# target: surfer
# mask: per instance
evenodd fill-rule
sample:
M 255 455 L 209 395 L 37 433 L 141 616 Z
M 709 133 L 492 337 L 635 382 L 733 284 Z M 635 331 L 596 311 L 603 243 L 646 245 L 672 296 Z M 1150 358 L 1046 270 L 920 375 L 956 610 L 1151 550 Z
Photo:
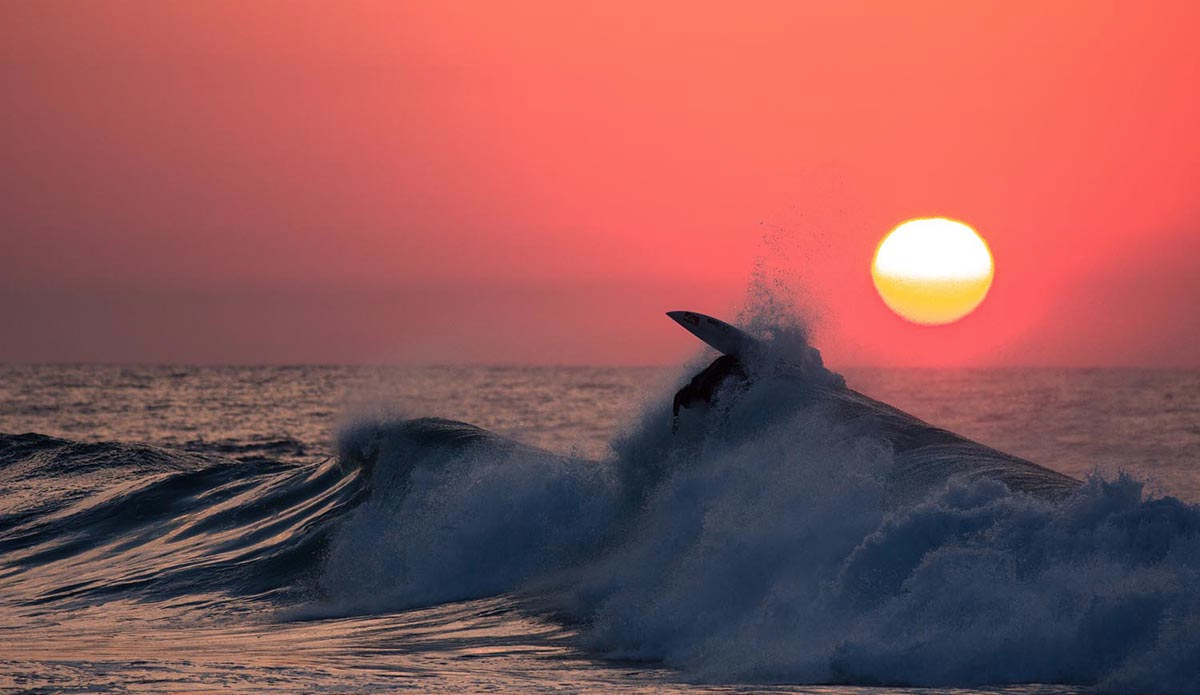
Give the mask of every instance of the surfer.
M 732 377 L 743 383 L 747 381 L 747 374 L 739 359 L 733 355 L 726 354 L 719 357 L 711 364 L 699 373 L 687 384 L 676 393 L 673 402 L 672 434 L 677 431 L 680 408 L 690 408 L 697 404 L 711 404 L 715 395 L 726 381 Z

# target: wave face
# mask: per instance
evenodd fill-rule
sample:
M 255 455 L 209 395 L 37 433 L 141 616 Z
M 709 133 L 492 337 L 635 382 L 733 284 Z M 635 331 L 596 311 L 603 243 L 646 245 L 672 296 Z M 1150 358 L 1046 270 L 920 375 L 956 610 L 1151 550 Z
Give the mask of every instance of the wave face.
M 612 658 L 662 661 L 701 681 L 945 685 L 1041 682 L 1092 684 L 1133 692 L 1196 692 L 1200 685 L 1200 509 L 1171 498 L 1147 499 L 1139 482 L 1127 476 L 1079 481 L 953 435 L 843 387 L 829 373 L 764 371 L 743 393 L 725 393 L 708 413 L 687 413 L 678 435 L 671 436 L 666 402 L 651 407 L 603 461 L 576 461 L 516 445 L 493 435 L 444 422 L 364 423 L 343 437 L 343 458 L 373 461 L 375 495 L 348 517 L 331 545 L 322 611 L 368 612 L 519 591 L 530 605 L 568 619 L 588 648 Z
M 1093 685 L 1124 692 L 1200 692 L 1200 509 L 1171 498 L 1150 498 L 1130 476 L 1080 481 L 963 439 L 847 389 L 806 352 L 799 369 L 759 363 L 750 386 L 723 390 L 708 411 L 685 411 L 678 435 L 671 435 L 668 398 L 651 405 L 600 461 L 566 457 L 523 445 L 469 425 L 437 419 L 364 420 L 342 432 L 337 459 L 315 466 L 221 457 L 119 444 L 80 444 L 38 435 L 0 436 L 0 592 L 23 605 L 86 605 L 115 598 L 174 602 L 226 611 L 228 596 L 269 600 L 289 619 L 375 614 L 515 592 L 522 607 L 570 624 L 584 647 L 607 657 L 662 662 L 701 682 L 900 684 L 939 686 L 1039 682 Z
M 319 571 L 322 554 L 339 517 L 364 495 L 362 471 L 345 470 L 333 460 L 311 467 L 256 459 L 242 461 L 138 445 L 111 443 L 79 443 L 36 434 L 0 436 L 0 591 L 26 605 L 56 603 L 68 607 L 126 598 L 162 601 L 190 599 L 196 608 L 221 608 L 228 596 L 295 597 L 303 585 L 303 578 Z

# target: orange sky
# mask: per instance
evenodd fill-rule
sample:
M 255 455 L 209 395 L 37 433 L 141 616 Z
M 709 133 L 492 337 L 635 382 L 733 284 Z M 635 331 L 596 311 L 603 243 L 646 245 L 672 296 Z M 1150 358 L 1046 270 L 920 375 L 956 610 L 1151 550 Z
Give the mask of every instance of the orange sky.
M 698 11 L 693 3 L 300 3 L 182 2 L 4 2 L 0 12 L 0 306 L 6 317 L 0 361 L 668 363 L 694 351 L 697 344 L 661 314 L 679 307 L 733 316 L 757 261 L 816 308 L 816 340 L 832 364 L 1200 365 L 1200 12 L 1192 2 L 755 3 Z M 902 220 L 926 214 L 966 220 L 987 238 L 998 264 L 992 293 L 976 313 L 947 328 L 918 327 L 893 316 L 873 292 L 870 257 L 881 236 Z

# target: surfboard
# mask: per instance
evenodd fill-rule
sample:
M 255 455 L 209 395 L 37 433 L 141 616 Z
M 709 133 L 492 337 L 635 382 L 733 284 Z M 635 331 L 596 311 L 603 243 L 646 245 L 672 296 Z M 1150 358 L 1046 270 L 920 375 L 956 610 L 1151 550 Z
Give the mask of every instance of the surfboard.
M 723 321 L 701 313 L 686 311 L 670 311 L 667 315 L 702 341 L 725 355 L 739 356 L 752 348 L 756 340 L 740 329 Z

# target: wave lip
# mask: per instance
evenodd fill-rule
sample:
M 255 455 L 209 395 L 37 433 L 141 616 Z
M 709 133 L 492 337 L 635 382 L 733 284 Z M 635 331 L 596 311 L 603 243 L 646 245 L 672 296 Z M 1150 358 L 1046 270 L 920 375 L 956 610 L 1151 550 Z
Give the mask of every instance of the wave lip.
M 345 518 L 331 546 L 321 584 L 328 601 L 316 613 L 341 614 L 393 610 L 504 593 L 555 570 L 574 565 L 597 551 L 616 509 L 607 469 L 597 462 L 563 457 L 514 442 L 469 425 L 436 418 L 404 421 L 374 421 L 360 424 L 344 433 L 340 446 L 343 458 L 361 462 L 371 476 L 371 498 Z

